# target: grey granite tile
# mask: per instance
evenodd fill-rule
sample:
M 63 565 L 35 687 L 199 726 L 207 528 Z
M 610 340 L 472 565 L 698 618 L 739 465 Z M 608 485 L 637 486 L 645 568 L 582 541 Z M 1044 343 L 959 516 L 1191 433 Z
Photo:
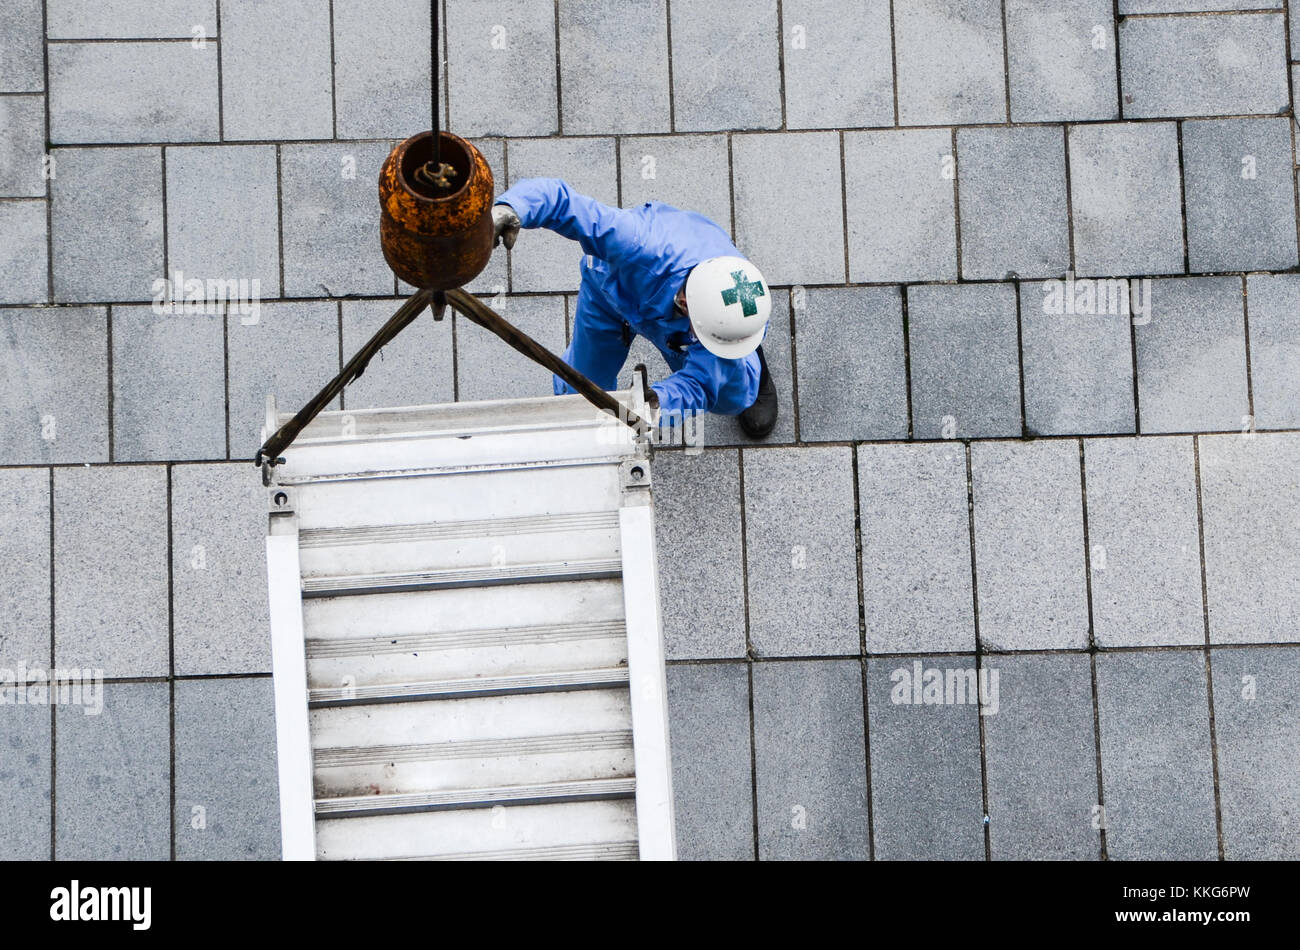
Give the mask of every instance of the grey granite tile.
M 782 6 L 786 127 L 792 129 L 893 125 L 894 119 L 892 44 L 889 0 L 830 0 L 784 0 Z
M 866 860 L 869 855 L 865 749 L 861 663 L 848 659 L 754 664 L 753 670 L 755 767 L 757 786 L 759 857 L 764 860 Z
M 976 669 L 973 656 L 943 656 L 867 660 L 866 684 L 869 731 L 874 855 L 877 860 L 984 860 L 978 694 L 957 696 L 957 686 L 968 683 L 967 672 Z M 950 670 L 954 688 L 950 697 L 932 692 L 926 703 L 926 678 L 948 679 Z
M 1028 0 L 1008 0 L 1005 6 L 1011 111 L 1012 122 L 1118 119 L 1119 115 L 1116 73 L 1113 6 L 1110 0 L 1067 0 L 1044 4 Z
M 1015 650 L 1080 648 L 1088 646 L 1088 621 L 1078 443 L 1073 440 L 975 443 L 971 448 L 971 472 L 974 508 L 975 553 L 980 638 L 986 648 Z
M 348 385 L 343 392 L 344 408 L 353 409 L 421 405 L 455 401 L 452 319 L 450 315 L 437 322 L 427 308 L 371 360 L 363 376 Z M 401 306 L 402 300 L 347 300 L 342 302 L 343 360 L 348 361 Z
M 48 705 L 16 705 L 19 699 L 26 700 L 25 686 L 21 692 L 16 685 L 0 686 L 15 705 L 7 705 L 0 717 L 0 782 L 7 792 L 0 800 L 0 860 L 48 861 L 51 856 L 50 820 L 51 816 L 51 715 Z
M 942 445 L 862 445 L 858 447 L 858 485 L 861 527 L 862 581 L 866 628 L 866 648 L 869 653 L 970 651 L 975 648 L 965 449 L 958 443 Z
M 768 328 L 762 347 L 778 396 L 778 417 L 775 427 L 762 442 L 773 444 L 794 442 L 795 434 L 795 416 L 793 398 L 794 375 L 792 371 L 790 328 L 791 307 L 789 294 L 779 292 L 774 294 Z M 683 433 L 694 447 L 705 447 L 721 445 L 754 445 L 756 441 L 747 435 L 740 427 L 737 417 L 713 413 L 709 413 L 695 423 L 697 429 Z
M 172 0 L 164 5 L 137 0 L 47 0 L 48 36 L 53 39 L 88 39 L 135 38 L 139 39 L 215 37 L 217 33 L 216 8 L 215 0 Z
M 722 135 L 624 137 L 620 144 L 622 193 L 621 205 L 632 209 L 648 201 L 658 201 L 702 214 L 717 224 L 725 232 L 731 233 L 731 191 L 727 139 Z
M 649 0 L 633 4 L 609 0 L 559 0 L 558 9 L 561 121 L 565 135 L 601 133 L 645 133 L 670 131 L 669 68 L 666 0 Z
M 859 647 L 852 463 L 851 449 L 844 447 L 812 448 L 751 450 L 743 455 L 750 635 L 755 654 L 770 656 L 857 654 Z
M 0 34 L 6 38 L 5 54 L 0 60 L 0 92 L 38 92 L 44 90 L 44 48 L 42 0 L 0 0 Z
M 45 135 L 45 104 L 42 96 L 0 96 L 0 197 L 46 197 L 46 182 L 44 175 Z
M 1159 437 L 1131 439 L 1091 439 L 1084 442 L 1094 636 L 1098 647 L 1202 644 L 1205 636 L 1202 601 L 1195 463 L 1191 438 Z
M 903 125 L 925 125 L 994 122 L 1006 121 L 1006 93 L 1001 2 L 997 0 L 968 0 L 955 7 L 946 0 L 919 0 L 894 6 L 895 57 L 897 68 L 898 122 Z
M 462 401 L 515 398 L 553 394 L 553 376 L 549 371 L 513 349 L 496 335 L 456 314 L 457 396 Z M 563 297 L 556 295 L 540 296 L 511 296 L 498 311 L 504 318 L 557 355 L 564 354 L 565 308 Z
M 0 201 L 0 233 L 4 234 L 4 242 L 0 247 L 0 303 L 42 303 L 48 300 L 49 248 L 47 236 L 47 206 L 45 200 Z
M 1011 284 L 913 285 L 907 288 L 913 430 L 915 438 L 969 438 L 1021 435 L 1020 390 L 1015 287 Z
M 0 668 L 14 670 L 20 663 L 32 668 L 49 664 L 51 647 L 50 570 L 50 506 L 49 471 L 42 468 L 21 469 L 0 469 L 0 522 L 7 527 L 0 535 L 0 615 L 6 619 L 0 630 Z
M 844 134 L 844 164 L 850 280 L 868 282 L 934 280 L 954 280 L 957 276 L 954 195 L 955 162 L 951 132 L 947 129 L 852 131 Z
M 752 860 L 754 856 L 753 795 L 750 725 L 750 695 L 747 665 L 743 663 L 704 664 L 670 664 L 667 669 L 677 847 L 679 860 Z
M 1100 834 L 1092 825 L 1098 795 L 1090 661 L 1085 654 L 986 657 L 989 699 L 994 697 L 993 674 L 997 673 L 996 708 L 990 701 L 984 721 L 990 824 L 990 847 L 993 860 L 1097 860 L 1100 855 Z
M 1255 427 L 1260 428 L 1300 428 L 1300 277 L 1293 275 L 1261 275 L 1247 276 L 1247 299 L 1251 377 Z
M 776 0 L 678 0 L 670 5 L 671 55 L 675 131 L 706 131 L 726 129 L 777 129 L 782 125 L 778 8 Z
M 271 678 L 177 681 L 175 689 L 175 812 L 174 816 L 177 860 L 278 860 L 280 853 L 277 758 L 273 684 Z
M 453 0 L 446 4 L 445 32 L 449 58 L 448 67 L 451 126 L 464 135 L 553 135 L 559 130 L 556 78 L 555 5 L 518 0 Z
M 1111 860 L 1213 860 L 1217 854 L 1215 811 L 1204 653 L 1178 652 L 1101 653 L 1095 657 L 1107 850 Z
M 407 138 L 430 128 L 431 118 L 429 0 L 332 0 L 335 111 L 338 138 Z M 447 129 L 445 96 L 440 96 L 439 118 Z M 441 64 L 440 89 L 447 90 L 447 62 Z M 445 19 L 442 28 L 443 43 L 449 43 Z M 451 130 L 464 135 L 464 127 Z

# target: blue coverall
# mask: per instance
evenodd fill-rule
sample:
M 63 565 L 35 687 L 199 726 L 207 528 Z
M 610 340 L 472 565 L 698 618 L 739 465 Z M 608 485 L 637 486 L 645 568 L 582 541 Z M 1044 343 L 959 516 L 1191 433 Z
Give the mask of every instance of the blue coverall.
M 632 340 L 624 334 L 624 322 L 659 348 L 673 374 L 651 386 L 658 396 L 661 413 L 712 412 L 734 416 L 749 407 L 758 395 L 761 365 L 756 352 L 738 360 L 723 359 L 709 352 L 692 334 L 689 318 L 675 310 L 674 298 L 694 265 L 716 256 L 742 256 L 719 226 L 702 215 L 652 200 L 635 209 L 614 209 L 576 192 L 558 178 L 523 179 L 495 200 L 513 208 L 524 228 L 543 227 L 579 242 L 586 255 L 581 261 L 581 281 L 571 343 L 563 358 L 605 390 L 614 390 Z M 574 393 L 573 389 L 555 376 L 555 394 Z

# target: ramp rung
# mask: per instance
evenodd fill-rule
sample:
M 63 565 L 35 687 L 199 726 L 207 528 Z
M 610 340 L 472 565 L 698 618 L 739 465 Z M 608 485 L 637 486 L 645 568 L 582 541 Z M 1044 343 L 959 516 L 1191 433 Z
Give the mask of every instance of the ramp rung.
M 635 793 L 635 778 L 622 778 L 565 782 L 545 784 L 437 791 L 384 795 L 360 796 L 316 800 L 315 808 L 316 815 L 332 817 L 375 815 L 462 808 L 484 808 L 496 806 L 601 800 L 632 797 Z
M 557 672 L 495 677 L 484 677 L 416 683 L 367 686 L 317 688 L 310 690 L 310 706 L 412 701 L 425 699 L 454 698 L 579 689 L 604 688 L 628 685 L 627 667 Z
M 457 741 L 391 746 L 317 748 L 313 755 L 315 768 L 339 768 L 372 765 L 457 759 L 533 756 L 632 748 L 632 734 L 630 730 L 533 736 L 472 741 Z
M 552 563 L 533 563 L 484 568 L 462 568 L 403 573 L 303 578 L 302 593 L 304 598 L 465 587 L 480 587 L 501 585 L 603 579 L 621 576 L 622 563 L 619 559 L 594 559 Z
M 624 636 L 627 630 L 623 621 L 595 621 L 590 622 L 545 624 L 528 626 L 487 628 L 430 633 L 398 634 L 387 636 L 376 635 L 342 639 L 306 639 L 306 654 L 309 659 L 370 656 L 380 654 L 394 654 L 489 647 L 550 644 L 574 641 Z
M 597 511 L 575 513 L 551 514 L 400 525 L 306 529 L 300 532 L 300 545 L 303 549 L 385 543 L 422 542 L 588 530 L 610 530 L 618 528 L 617 511 Z
M 490 850 L 418 857 L 404 857 L 393 860 L 412 861 L 565 861 L 637 860 L 640 854 L 637 841 L 624 841 L 528 848 Z

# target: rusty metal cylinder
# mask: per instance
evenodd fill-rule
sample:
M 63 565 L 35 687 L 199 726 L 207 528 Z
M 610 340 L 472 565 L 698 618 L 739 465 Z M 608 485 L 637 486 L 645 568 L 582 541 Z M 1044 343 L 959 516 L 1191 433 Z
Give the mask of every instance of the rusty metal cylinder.
M 491 211 L 494 195 L 493 173 L 484 157 L 472 144 L 449 132 L 440 132 L 440 161 L 449 164 L 455 171 L 449 192 L 440 194 L 416 177 L 416 172 L 432 158 L 431 133 L 427 131 L 411 137 L 395 147 L 380 170 L 379 185 L 381 212 L 380 238 L 385 259 L 398 278 L 415 287 L 442 290 L 463 286 L 481 272 L 492 254 L 494 237 Z

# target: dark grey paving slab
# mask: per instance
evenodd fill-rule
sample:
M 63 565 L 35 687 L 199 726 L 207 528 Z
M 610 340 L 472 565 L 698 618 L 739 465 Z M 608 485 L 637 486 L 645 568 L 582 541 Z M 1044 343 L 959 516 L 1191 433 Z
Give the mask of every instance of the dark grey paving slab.
M 6 38 L 6 54 L 0 61 L 0 91 L 9 92 L 43 91 L 44 87 L 44 41 L 42 21 L 42 0 L 0 0 L 0 34 Z
M 34 667 L 49 665 L 51 644 L 50 577 L 50 495 L 48 470 L 40 468 L 0 469 L 0 520 L 7 528 L 0 535 L 0 615 L 6 619 L 0 631 L 0 669 L 15 670 L 19 664 Z
M 750 694 L 747 664 L 734 662 L 715 664 L 669 664 L 667 671 L 677 849 L 679 860 L 753 860 L 754 852 L 753 791 L 750 722 Z
M 787 128 L 839 128 L 859 126 L 888 126 L 894 123 L 892 43 L 889 0 L 847 0 L 784 0 L 781 7 L 784 29 L 784 76 Z
M 860 651 L 854 521 L 852 454 L 848 447 L 749 450 L 743 456 L 750 637 L 755 654 L 768 656 L 796 656 L 854 654 Z
M 1180 273 L 1184 270 L 1182 220 L 1177 131 L 1175 123 L 1126 123 L 1071 126 L 1068 133 L 1075 268 L 1081 276 L 1117 277 L 1143 274 Z
M 925 675 L 933 670 L 943 681 L 951 670 L 954 686 L 952 699 L 957 701 L 956 683 L 966 684 L 966 672 L 975 669 L 974 656 L 950 656 L 868 659 L 866 681 L 869 730 L 874 857 L 879 860 L 983 860 L 985 856 L 980 751 L 978 697 L 965 696 L 966 702 L 933 702 L 925 703 Z
M 913 430 L 914 437 L 926 439 L 1018 436 L 1022 433 L 1015 287 L 1011 284 L 968 284 L 964 285 L 915 285 L 907 288 Z
M 1300 575 L 1300 523 L 1294 513 L 1300 509 L 1300 437 L 1295 434 L 1260 434 L 1244 437 L 1240 435 L 1207 436 L 1199 438 L 1207 595 L 1211 643 L 1294 642 L 1300 639 L 1300 591 L 1293 579 Z
M 732 136 L 732 158 L 736 243 L 741 252 L 757 265 L 769 283 L 778 285 L 800 283 L 838 283 L 844 280 L 844 248 L 839 136 L 833 132 L 757 133 Z M 785 171 L 790 167 L 800 167 L 802 173 L 792 179 Z M 791 233 L 800 235 L 798 242 L 789 240 Z
M 0 248 L 0 303 L 40 303 L 48 300 L 48 277 L 47 206 L 44 200 L 0 201 L 0 232 L 5 235 L 4 243 Z
M 975 648 L 965 450 L 959 443 L 940 445 L 862 445 L 858 447 L 858 486 L 861 528 L 862 580 L 866 627 L 866 646 L 868 653 L 969 651 Z
M 55 149 L 56 177 L 51 181 L 54 296 L 58 302 L 103 301 L 147 302 L 154 297 L 154 281 L 164 276 L 163 191 L 161 148 L 154 147 Z
M 174 815 L 177 860 L 277 860 L 281 853 L 273 682 L 270 678 L 178 681 L 175 687 L 175 800 Z
M 1026 426 L 1030 435 L 1134 432 L 1136 420 L 1133 393 L 1133 359 L 1130 320 L 1142 318 L 1134 313 L 1128 280 L 1091 281 L 1069 282 L 1057 279 L 1020 284 L 1022 365 Z M 1064 312 L 1067 293 L 1075 313 Z
M 49 99 L 51 140 L 56 143 L 170 142 L 216 140 L 219 126 L 217 44 L 169 43 L 53 43 L 49 47 Z
M 1293 275 L 1273 275 L 1257 274 L 1247 276 L 1247 298 L 1251 378 L 1255 427 L 1260 428 L 1300 428 L 1300 277 Z
M 1284 17 L 1280 14 L 1265 14 L 1124 19 L 1119 26 L 1120 55 L 1125 117 L 1132 117 L 1274 114 L 1290 109 L 1286 67 Z
M 0 309 L 0 464 L 18 464 L 109 461 L 107 353 L 107 316 L 105 308 L 76 307 L 55 309 Z
M 1214 860 L 1217 854 L 1215 810 L 1204 653 L 1199 651 L 1103 653 L 1095 656 L 1107 849 L 1110 860 Z
M 1165 278 L 1152 282 L 1150 322 L 1135 327 L 1136 361 L 1140 423 L 1142 433 L 1241 429 L 1249 412 L 1246 379 L 1246 357 L 1241 279 L 1234 277 Z
M 243 461 L 223 464 L 179 465 L 172 468 L 171 526 L 172 534 L 172 595 L 175 671 L 178 675 L 270 672 L 271 665 L 265 555 L 267 497 L 256 469 Z
M 56 666 L 101 669 L 108 678 L 167 675 L 169 668 L 168 572 L 167 565 L 167 474 L 165 465 L 121 466 L 56 468 L 54 479 L 54 637 Z
M 844 171 L 850 280 L 868 282 L 934 280 L 955 280 L 957 276 L 954 195 L 955 161 L 951 132 L 947 129 L 853 131 L 844 134 Z
M 46 191 L 43 164 L 45 137 L 45 102 L 42 96 L 0 96 L 0 197 L 45 197 Z
M 706 449 L 700 453 L 664 452 L 657 455 L 653 463 L 662 620 L 666 654 L 670 660 L 682 659 L 743 657 L 746 653 L 743 550 L 738 452 L 726 449 Z
M 1097 781 L 1090 659 L 1084 653 L 985 657 L 989 700 L 984 721 L 990 825 L 990 849 L 993 860 L 1097 860 L 1100 856 L 1100 834 L 1092 825 L 1097 799 Z
M 1229 860 L 1295 860 L 1300 854 L 1300 775 L 1293 766 L 1297 756 L 1297 738 L 1300 734 L 1300 706 L 1294 700 L 1300 692 L 1300 649 L 1277 649 L 1211 650 L 1214 692 L 1215 730 L 1225 858 Z
M 609 0 L 562 0 L 558 5 L 561 119 L 563 132 L 568 135 L 602 133 L 670 132 L 668 24 L 666 0 L 654 0 L 633 4 Z
M 553 394 L 553 376 L 549 371 L 520 354 L 495 335 L 458 315 L 456 319 L 456 351 L 457 393 L 461 401 L 516 398 Z M 555 353 L 562 354 L 565 346 L 565 299 L 558 295 L 512 296 L 498 312 L 507 320 Z
M 632 209 L 647 201 L 661 201 L 679 208 L 703 214 L 727 232 L 731 233 L 731 193 L 727 138 L 723 135 L 683 135 L 671 136 L 623 137 L 620 142 L 621 186 L 621 205 Z
M 974 506 L 975 555 L 980 637 L 986 648 L 1014 650 L 1080 648 L 1088 646 L 1088 621 L 1078 443 L 1073 440 L 974 443 L 971 447 L 971 472 Z
M 225 140 L 308 139 L 330 138 L 333 133 L 333 110 L 331 72 L 330 4 L 319 0 L 286 0 L 271 5 L 252 0 L 223 0 L 220 11 L 220 41 L 223 130 Z M 294 37 L 293 56 L 284 55 L 285 36 Z M 366 179 L 373 191 L 375 178 Z
M 192 459 L 218 459 L 226 457 L 225 369 L 225 321 L 221 313 L 157 314 L 151 306 L 118 306 L 112 310 L 114 461 L 158 461 Z
M 1000 0 L 971 0 L 955 8 L 944 0 L 922 0 L 894 7 L 895 56 L 897 68 L 898 122 L 903 125 L 924 125 L 1004 122 L 1007 118 L 1002 13 Z
M 430 40 L 428 3 L 417 0 L 333 0 L 334 107 L 338 138 L 406 138 L 429 128 L 431 119 L 430 62 Z M 447 90 L 447 62 L 441 64 L 440 90 Z M 440 122 L 446 119 L 446 100 L 444 95 L 439 104 Z M 447 42 L 446 20 L 442 28 L 443 42 Z M 465 128 L 451 127 L 459 134 L 465 134 Z
M 346 387 L 342 397 L 345 408 L 354 409 L 434 404 L 455 401 L 455 378 L 453 360 L 452 318 L 448 316 L 437 322 L 427 308 L 372 359 L 364 375 Z M 399 308 L 403 300 L 346 300 L 342 302 L 343 360 L 349 360 Z
M 1005 6 L 1011 113 L 1014 122 L 1118 119 L 1119 101 L 1117 92 L 1113 5 L 1109 0 L 1066 0 L 1046 5 L 1029 0 L 1008 0 Z
M 907 384 L 904 349 L 901 294 L 897 287 L 813 288 L 806 292 L 806 305 L 795 312 L 796 334 L 799 344 L 800 435 L 803 441 L 906 438 L 908 433 Z
M 757 782 L 759 857 L 763 860 L 866 860 L 869 856 L 868 815 L 861 663 L 853 660 L 819 660 L 755 664 L 753 670 L 755 767 Z
M 1089 439 L 1084 442 L 1094 638 L 1099 647 L 1202 644 L 1205 636 L 1201 582 L 1196 476 L 1192 439 L 1184 437 L 1151 437 L 1132 439 Z
M 782 126 L 778 9 L 777 0 L 678 0 L 670 5 L 671 55 L 675 131 L 708 131 L 724 129 L 776 129 Z
M 559 131 L 556 79 L 556 38 L 554 5 L 531 3 L 526 0 L 454 0 L 446 5 L 445 33 L 448 50 L 449 97 L 451 105 L 451 125 L 463 135 L 552 135 Z
M 1069 267 L 1069 236 L 1066 209 L 1066 186 L 1063 130 L 1052 127 L 1020 128 L 962 128 L 957 131 L 962 276 L 968 279 L 1000 279 L 1014 277 L 1050 277 L 1061 273 Z
M 790 296 L 781 291 L 773 295 L 768 329 L 762 346 L 778 397 L 778 418 L 772 432 L 760 442 L 771 444 L 789 443 L 795 440 L 795 415 L 793 397 L 794 375 L 792 367 L 790 329 L 791 317 Z M 685 433 L 695 446 L 741 445 L 750 446 L 757 443 L 741 429 L 737 417 L 710 413 L 699 420 L 697 431 Z
M 6 705 L 0 719 L 0 780 L 7 793 L 0 800 L 0 860 L 48 861 L 51 856 L 50 820 L 51 816 L 51 714 L 48 705 L 16 705 L 18 700 L 28 698 L 14 685 L 5 685 L 3 694 L 15 704 Z
M 215 0 L 174 0 L 165 4 L 142 3 L 137 0 L 47 0 L 48 36 L 53 39 L 86 39 L 135 38 L 139 39 L 215 37 L 217 33 Z
M 55 857 L 62 860 L 167 860 L 170 855 L 170 691 L 167 682 L 141 683 L 107 683 L 103 685 L 103 709 L 99 715 L 85 715 L 83 706 L 61 705 L 56 710 L 56 752 Z

